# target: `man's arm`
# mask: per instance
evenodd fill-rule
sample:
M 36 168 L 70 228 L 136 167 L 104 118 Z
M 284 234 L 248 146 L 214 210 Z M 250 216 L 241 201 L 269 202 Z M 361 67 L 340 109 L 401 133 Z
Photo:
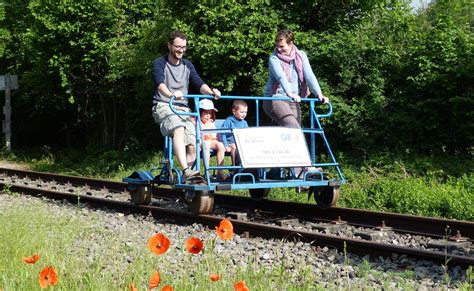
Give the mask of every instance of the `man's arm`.
M 165 82 L 165 77 L 164 73 L 165 67 L 165 60 L 162 58 L 160 58 L 155 60 L 152 64 L 152 71 L 151 71 L 153 83 L 154 83 L 154 86 L 157 90 L 159 85 Z
M 209 87 L 207 84 L 203 84 L 200 89 L 201 94 L 206 95 L 213 95 L 215 99 L 219 99 L 221 95 L 221 93 L 218 89 Z
M 161 83 L 158 87 L 158 91 L 163 95 L 169 98 L 170 98 L 173 96 L 177 97 L 176 98 L 176 100 L 182 99 L 183 95 L 183 93 L 179 90 L 172 92 L 169 90 L 167 86 L 163 83 Z

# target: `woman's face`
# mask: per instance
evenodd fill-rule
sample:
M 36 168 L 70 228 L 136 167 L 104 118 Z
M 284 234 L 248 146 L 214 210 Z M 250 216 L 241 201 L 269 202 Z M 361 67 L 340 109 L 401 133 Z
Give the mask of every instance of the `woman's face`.
M 278 40 L 276 44 L 276 48 L 280 54 L 286 55 L 290 55 L 290 54 L 292 47 L 293 42 L 287 43 L 287 41 L 285 38 L 281 38 L 283 39 Z

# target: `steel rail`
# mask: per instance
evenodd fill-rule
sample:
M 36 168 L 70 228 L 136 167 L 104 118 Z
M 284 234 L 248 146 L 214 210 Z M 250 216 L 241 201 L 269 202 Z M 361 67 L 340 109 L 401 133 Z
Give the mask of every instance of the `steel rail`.
M 307 242 L 313 245 L 324 246 L 332 246 L 340 251 L 349 252 L 359 255 L 369 255 L 389 257 L 393 253 L 404 255 L 419 259 L 429 260 L 439 264 L 456 265 L 466 268 L 474 265 L 474 258 L 455 255 L 437 251 L 420 250 L 411 248 L 392 245 L 325 234 L 316 233 L 291 229 L 275 226 L 269 226 L 263 224 L 230 219 L 234 226 L 234 232 L 246 235 L 258 236 L 266 238 L 276 238 L 288 240 L 297 240 Z M 171 218 L 176 221 L 191 223 L 200 223 L 211 228 L 217 225 L 222 218 L 220 217 L 208 215 L 194 215 L 190 213 L 153 206 L 140 206 L 127 202 L 76 194 L 66 193 L 54 190 L 41 189 L 33 187 L 20 185 L 8 185 L 10 191 L 18 192 L 36 196 L 46 196 L 54 199 L 67 200 L 73 203 L 86 203 L 95 207 L 105 207 L 126 213 L 140 213 L 146 215 L 150 213 L 156 218 Z M 0 186 L 6 186 L 6 183 L 0 183 Z
M 346 221 L 349 225 L 372 228 L 381 226 L 383 224 L 388 227 L 392 227 L 394 231 L 440 238 L 455 235 L 458 231 L 463 237 L 467 237 L 470 241 L 474 241 L 474 222 L 448 219 L 436 218 L 359 209 L 333 207 L 325 210 L 318 208 L 315 204 L 310 204 L 273 200 L 264 200 L 258 201 L 245 197 L 214 193 L 214 203 L 219 206 L 236 209 L 251 209 L 283 215 L 292 215 L 299 218 L 329 222 L 339 220 Z M 0 167 L 0 171 L 10 176 L 24 177 L 80 186 L 86 186 L 98 189 L 107 189 L 113 192 L 126 192 L 126 183 L 90 178 L 54 174 L 50 173 L 4 168 Z M 168 188 L 153 188 L 154 197 L 164 197 L 176 199 L 182 197 L 182 191 Z
M 250 198 L 227 195 L 215 195 L 215 203 L 222 207 L 230 207 L 248 209 L 258 209 L 266 211 L 271 211 L 280 214 L 289 214 L 298 217 L 311 220 L 311 219 L 330 222 L 340 220 L 347 221 L 348 224 L 356 226 L 372 228 L 383 226 L 392 227 L 394 231 L 416 234 L 427 236 L 440 237 L 452 236 L 459 231 L 463 237 L 467 237 L 474 242 L 474 222 L 457 220 L 427 217 L 412 215 L 358 209 L 333 207 L 328 209 L 321 209 L 313 204 L 309 204 L 272 200 L 266 200 L 256 201 Z

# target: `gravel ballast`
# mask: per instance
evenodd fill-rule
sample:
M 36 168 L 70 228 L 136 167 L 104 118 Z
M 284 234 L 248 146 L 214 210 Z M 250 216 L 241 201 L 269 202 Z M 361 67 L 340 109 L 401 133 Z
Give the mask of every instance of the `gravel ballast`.
M 215 240 L 216 232 L 199 224 L 185 225 L 178 225 L 168 220 L 157 220 L 151 217 L 136 215 L 126 215 L 105 209 L 90 209 L 84 205 L 20 195 L 8 195 L 3 192 L 0 196 L 0 213 L 33 206 L 42 208 L 53 217 L 75 217 L 81 224 L 85 231 L 70 252 L 75 253 L 87 254 L 85 260 L 92 262 L 98 258 L 107 261 L 107 256 L 115 257 L 103 272 L 116 272 L 121 268 L 127 268 L 136 260 L 133 250 L 145 250 L 149 238 L 159 232 L 166 234 L 172 242 L 169 252 L 173 254 L 161 258 L 171 267 L 166 271 L 180 273 L 180 267 L 189 263 L 189 254 L 182 251 L 185 240 L 195 235 L 205 242 L 215 241 L 214 253 L 234 264 L 227 269 L 228 273 L 236 272 L 241 269 L 258 267 L 272 269 L 285 267 L 285 276 L 296 286 L 300 286 L 305 272 L 310 272 L 315 279 L 314 284 L 320 287 L 327 287 L 383 289 L 403 289 L 409 286 L 415 289 L 426 290 L 436 289 L 455 290 L 458 283 L 466 281 L 466 271 L 458 267 L 448 267 L 450 283 L 446 283 L 444 267 L 427 261 L 417 261 L 401 256 L 394 255 L 390 258 L 373 258 L 356 256 L 349 253 L 341 253 L 330 247 L 314 247 L 307 243 L 255 238 L 248 239 L 236 234 L 231 241 Z M 120 257 L 120 252 L 125 244 L 131 255 L 124 254 Z M 194 263 L 198 263 L 199 257 L 194 255 L 191 259 Z M 267 286 L 275 286 L 270 277 Z M 414 276 L 406 276 L 406 271 L 410 271 Z M 115 234 L 111 238 L 110 233 Z

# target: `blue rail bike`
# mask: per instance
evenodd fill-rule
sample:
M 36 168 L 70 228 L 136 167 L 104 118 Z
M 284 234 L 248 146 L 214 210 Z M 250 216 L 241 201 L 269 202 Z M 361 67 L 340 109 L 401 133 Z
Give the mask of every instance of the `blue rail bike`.
M 334 156 L 319 119 L 330 117 L 333 111 L 331 104 L 321 105 L 319 100 L 314 98 L 302 98 L 302 105 L 309 110 L 309 124 L 304 124 L 300 129 L 261 125 L 260 116 L 260 105 L 263 100 L 291 100 L 287 97 L 221 96 L 220 100 L 225 99 L 237 99 L 246 101 L 249 105 L 248 122 L 250 127 L 242 129 L 221 128 L 222 120 L 216 120 L 216 129 L 202 129 L 200 123 L 196 121 L 196 147 L 198 152 L 193 170 L 199 169 L 202 176 L 188 181 L 184 180 L 182 171 L 174 160 L 172 140 L 169 136 L 164 139 L 164 158 L 160 166 L 148 171 L 137 171 L 123 179 L 131 195 L 131 200 L 136 204 L 150 204 L 154 186 L 166 185 L 182 190 L 191 211 L 196 214 L 210 213 L 214 205 L 214 191 L 246 190 L 254 200 L 266 199 L 272 188 L 291 188 L 308 192 L 308 198 L 313 196 L 317 206 L 323 209 L 334 206 L 339 198 L 340 187 L 345 181 L 339 165 Z M 212 151 L 210 160 L 207 159 L 204 134 L 215 133 L 219 136 L 226 135 L 234 135 L 238 156 L 237 163 L 219 166 L 211 162 L 213 158 Z M 179 115 L 187 115 L 199 121 L 199 99 L 214 97 L 203 95 L 187 95 L 188 100 L 194 100 L 195 110 L 190 112 L 184 112 L 176 109 L 173 105 L 174 97 L 170 101 L 170 106 L 173 112 Z M 215 174 L 218 169 L 228 173 L 225 179 L 218 179 Z M 250 102 L 255 102 L 255 112 L 250 112 Z M 328 110 L 324 114 L 317 111 L 317 106 Z M 220 101 L 215 101 L 217 106 Z

